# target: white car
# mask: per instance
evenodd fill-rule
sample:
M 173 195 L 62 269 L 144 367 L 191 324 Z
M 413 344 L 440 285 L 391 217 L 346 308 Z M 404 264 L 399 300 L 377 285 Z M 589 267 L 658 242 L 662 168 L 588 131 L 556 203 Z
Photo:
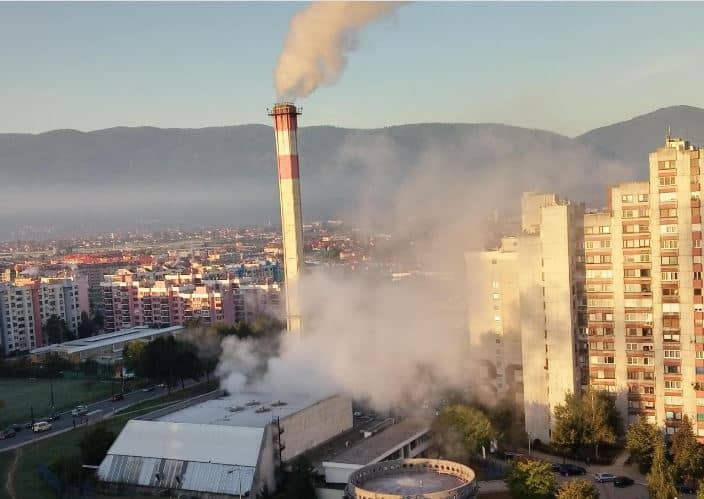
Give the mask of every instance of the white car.
M 610 473 L 596 473 L 594 476 L 594 480 L 597 482 L 602 483 L 609 482 L 613 482 L 616 476 Z
M 44 421 L 39 421 L 41 422 L 37 422 L 33 425 L 32 429 L 34 433 L 38 433 L 51 430 L 52 426 L 50 422 Z
M 71 411 L 71 415 L 75 417 L 82 416 L 87 414 L 88 410 L 87 406 L 83 405 L 79 405 Z

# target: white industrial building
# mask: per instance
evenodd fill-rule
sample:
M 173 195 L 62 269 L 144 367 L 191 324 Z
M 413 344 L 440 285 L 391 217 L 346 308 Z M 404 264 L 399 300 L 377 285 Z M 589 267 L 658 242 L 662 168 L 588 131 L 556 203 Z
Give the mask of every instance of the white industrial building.
M 187 491 L 192 497 L 213 498 L 235 496 L 253 497 L 266 486 L 272 492 L 276 487 L 275 472 L 278 465 L 350 429 L 353 423 L 351 399 L 335 395 L 323 399 L 302 395 L 244 392 L 211 399 L 173 412 L 158 412 L 145 419 L 132 420 L 125 426 L 98 469 L 98 477 L 109 486 L 136 491 Z

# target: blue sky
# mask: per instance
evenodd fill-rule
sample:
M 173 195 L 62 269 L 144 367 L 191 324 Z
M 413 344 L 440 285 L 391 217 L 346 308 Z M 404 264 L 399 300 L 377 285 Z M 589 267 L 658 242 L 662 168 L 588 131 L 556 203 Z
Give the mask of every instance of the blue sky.
M 341 81 L 302 100 L 305 125 L 322 124 L 351 127 L 374 127 L 413 122 L 497 122 L 545 129 L 572 135 L 669 105 L 684 104 L 704 107 L 703 37 L 700 26 L 704 4 L 626 3 L 411 3 L 400 9 L 394 18 L 377 23 L 366 29 Z M 38 132 L 60 128 L 92 130 L 116 126 L 196 127 L 269 122 L 264 110 L 274 99 L 272 74 L 290 19 L 305 3 L 29 3 L 0 3 L 0 132 Z

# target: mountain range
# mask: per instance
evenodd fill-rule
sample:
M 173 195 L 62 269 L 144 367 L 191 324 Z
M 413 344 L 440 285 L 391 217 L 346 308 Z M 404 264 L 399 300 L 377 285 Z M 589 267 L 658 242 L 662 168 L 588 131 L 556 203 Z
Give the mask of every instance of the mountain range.
M 0 238 L 14 236 L 21 225 L 54 224 L 72 228 L 87 227 L 106 228 L 158 220 L 158 224 L 243 224 L 276 221 L 278 210 L 272 128 L 261 124 L 195 129 L 115 128 L 90 132 L 59 130 L 38 134 L 0 134 Z M 704 144 L 704 109 L 675 105 L 572 137 L 545 131 L 498 124 L 457 124 L 437 123 L 402 125 L 378 129 L 350 129 L 328 126 L 302 127 L 299 133 L 304 214 L 310 219 L 341 216 L 358 211 L 362 203 L 371 211 L 382 210 L 406 189 L 409 181 L 434 185 L 439 191 L 426 195 L 442 195 L 445 184 L 435 179 L 441 176 L 454 185 L 484 183 L 499 196 L 515 196 L 523 189 L 553 190 L 596 207 L 605 204 L 606 186 L 616 182 L 647 178 L 647 153 L 662 145 L 669 126 L 673 135 L 683 136 L 695 144 Z M 495 178 L 505 179 L 499 188 Z

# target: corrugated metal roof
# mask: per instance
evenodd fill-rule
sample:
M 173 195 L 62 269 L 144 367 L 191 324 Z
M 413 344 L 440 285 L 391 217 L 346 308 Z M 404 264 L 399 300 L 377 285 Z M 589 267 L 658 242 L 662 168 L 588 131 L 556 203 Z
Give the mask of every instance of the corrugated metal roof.
M 155 421 L 131 420 L 127 424 L 109 450 L 107 454 L 173 460 L 224 464 L 256 467 L 264 432 L 263 428 L 223 426 Z
M 109 454 L 99 466 L 98 473 L 100 479 L 107 482 L 120 483 L 150 487 L 189 490 L 235 495 L 246 494 L 252 489 L 255 468 L 251 467 L 164 459 L 159 459 Z

